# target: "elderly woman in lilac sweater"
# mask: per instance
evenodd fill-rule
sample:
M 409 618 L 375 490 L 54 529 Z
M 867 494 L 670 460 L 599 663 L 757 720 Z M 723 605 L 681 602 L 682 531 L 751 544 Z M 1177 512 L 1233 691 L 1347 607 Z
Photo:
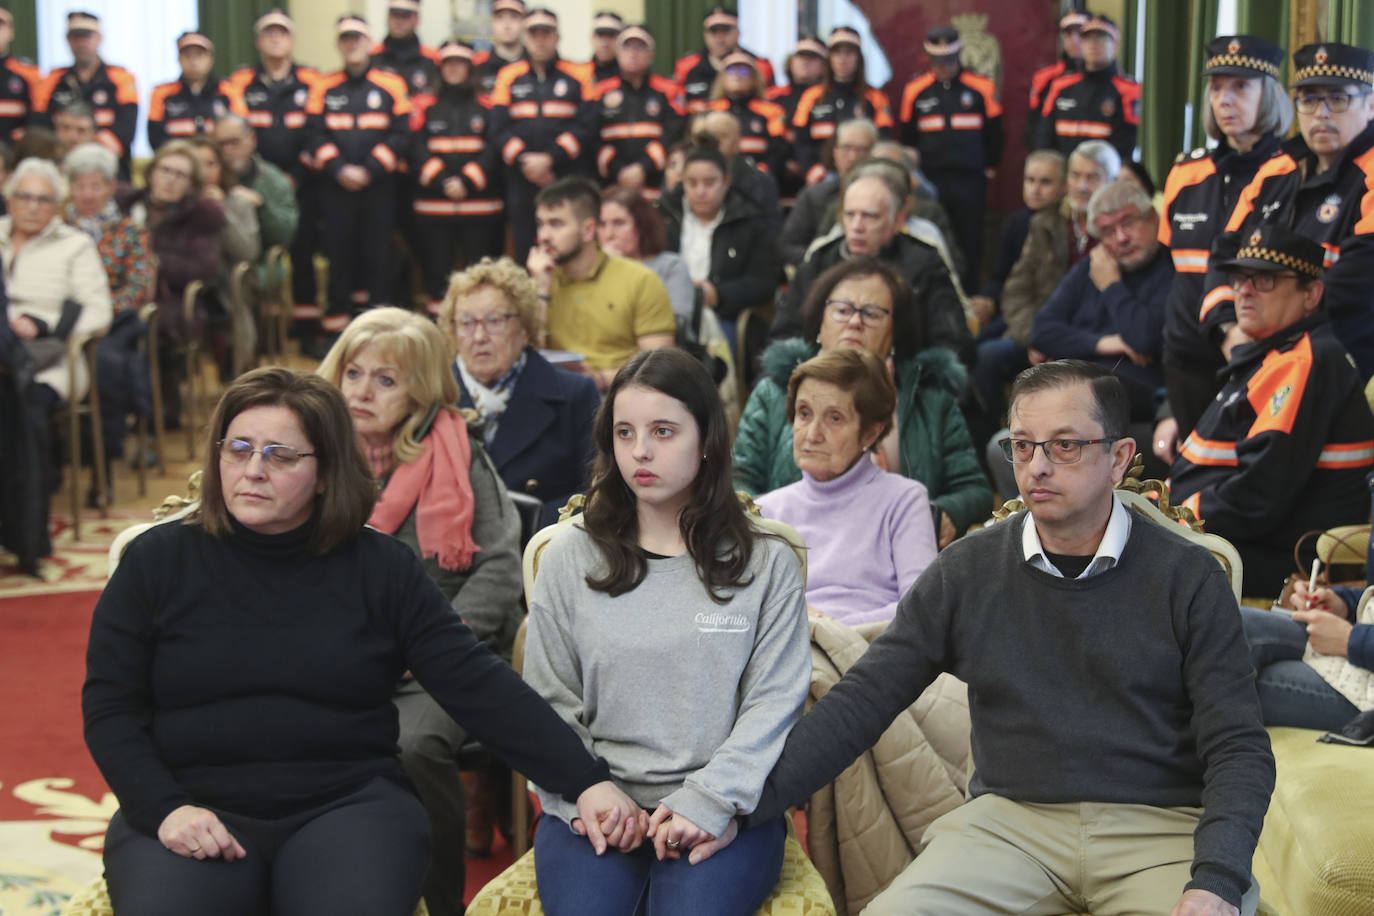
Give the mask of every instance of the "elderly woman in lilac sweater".
M 757 500 L 764 515 L 792 525 L 808 546 L 807 597 L 809 611 L 852 624 L 892 620 L 898 600 L 935 557 L 937 550 L 926 487 L 915 480 L 881 470 L 871 459 L 871 451 L 892 428 L 897 396 L 891 377 L 877 357 L 865 350 L 845 348 L 828 351 L 796 367 L 788 385 L 787 416 L 793 427 L 793 456 L 803 480 L 765 494 Z

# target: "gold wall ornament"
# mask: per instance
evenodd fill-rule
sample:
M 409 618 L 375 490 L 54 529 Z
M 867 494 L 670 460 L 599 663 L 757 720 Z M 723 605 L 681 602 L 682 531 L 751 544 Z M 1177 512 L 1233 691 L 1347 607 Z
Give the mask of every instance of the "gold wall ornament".
M 1000 98 L 1002 82 L 1002 57 L 998 40 L 987 31 L 988 13 L 966 13 L 953 16 L 952 23 L 959 33 L 961 43 L 960 62 L 965 68 L 993 80 Z

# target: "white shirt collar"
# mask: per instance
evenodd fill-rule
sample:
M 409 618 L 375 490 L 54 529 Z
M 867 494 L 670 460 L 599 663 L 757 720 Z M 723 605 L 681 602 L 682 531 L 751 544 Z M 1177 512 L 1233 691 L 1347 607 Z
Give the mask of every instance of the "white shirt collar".
M 1108 570 L 1118 564 L 1129 536 L 1131 525 L 1131 514 L 1117 496 L 1113 493 L 1113 507 L 1107 527 L 1092 559 L 1078 579 L 1084 579 Z M 1022 548 L 1025 561 L 1040 570 L 1056 577 L 1064 578 L 1063 574 L 1049 559 L 1042 545 L 1032 516 L 1027 509 L 1022 532 Z

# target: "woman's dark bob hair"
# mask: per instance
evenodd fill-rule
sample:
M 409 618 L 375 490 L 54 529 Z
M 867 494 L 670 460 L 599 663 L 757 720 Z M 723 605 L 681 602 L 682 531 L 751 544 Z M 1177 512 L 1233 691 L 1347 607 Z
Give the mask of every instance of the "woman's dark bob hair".
M 205 456 L 200 507 L 187 518 L 186 524 L 198 524 L 215 537 L 224 537 L 232 532 L 231 515 L 223 499 L 219 445 L 233 419 L 247 409 L 263 406 L 284 406 L 296 415 L 315 455 L 318 481 L 323 491 L 315 497 L 315 530 L 310 548 L 317 554 L 326 554 L 356 536 L 368 520 L 376 498 L 376 487 L 368 467 L 356 444 L 351 416 L 339 390 L 320 376 L 278 367 L 251 370 L 234 380 L 225 390 L 210 421 L 203 444 Z
M 596 417 L 593 433 L 598 453 L 585 503 L 584 527 L 605 558 L 605 575 L 585 578 L 591 588 L 617 596 L 637 588 L 647 573 L 647 561 L 639 546 L 637 499 L 618 468 L 614 450 L 615 406 L 617 395 L 629 386 L 656 390 L 681 402 L 696 421 L 704 457 L 692 483 L 690 497 L 679 517 L 680 530 L 701 578 L 713 600 L 722 604 L 731 600 L 726 590 L 749 584 L 746 575 L 756 537 L 768 536 L 750 522 L 733 488 L 730 434 L 720 396 L 709 374 L 695 358 L 672 346 L 637 353 L 618 371 Z
M 925 348 L 927 335 L 924 311 L 918 306 L 906 281 L 887 263 L 870 256 L 865 256 L 840 262 L 825 271 L 813 282 L 802 307 L 802 330 L 804 339 L 815 342 L 818 338 L 827 300 L 842 281 L 877 276 L 888 288 L 892 299 L 893 357 L 898 363 L 907 360 Z

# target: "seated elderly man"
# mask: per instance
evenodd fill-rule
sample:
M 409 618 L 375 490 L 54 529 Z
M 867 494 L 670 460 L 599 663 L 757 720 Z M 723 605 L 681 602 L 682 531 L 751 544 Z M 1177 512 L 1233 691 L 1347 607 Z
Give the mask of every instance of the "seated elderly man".
M 1254 913 L 1260 895 L 1249 870 L 1274 783 L 1274 765 L 1234 600 L 1223 570 L 1208 551 L 1126 509 L 1112 491 L 1131 461 L 1135 446 L 1125 434 L 1129 405 L 1119 380 L 1091 362 L 1042 363 L 1021 373 L 1012 389 L 1011 434 L 1004 446 L 1027 510 L 948 546 L 900 600 L 890 627 L 794 727 L 747 823 L 762 823 L 837 778 L 942 671 L 968 682 L 974 766 L 969 801 L 935 820 L 924 833 L 921 852 L 864 911 L 869 916 L 963 916 L 975 913 L 1143 913 L 1193 916 Z
M 1363 521 L 1369 500 L 1365 477 L 1374 465 L 1374 419 L 1364 395 L 1362 380 L 1344 346 L 1337 340 L 1323 302 L 1323 246 L 1280 226 L 1267 223 L 1240 238 L 1231 233 L 1216 242 L 1217 253 L 1240 250 L 1232 258 L 1214 257 L 1217 267 L 1229 275 L 1238 326 L 1253 342 L 1235 347 L 1223 372 L 1223 387 L 1182 446 L 1172 473 L 1173 501 L 1191 507 L 1209 531 L 1228 538 L 1242 554 L 1247 594 L 1278 595 L 1285 574 L 1292 571 L 1293 546 L 1304 532 Z
M 844 260 L 869 254 L 893 266 L 912 288 L 915 302 L 923 309 L 924 340 L 927 346 L 943 346 L 953 351 L 967 366 L 973 364 L 974 344 L 957 290 L 937 249 L 903 232 L 911 191 L 911 178 L 905 168 L 887 160 L 870 160 L 855 167 L 843 192 L 841 219 L 843 234 L 815 244 L 800 267 L 782 300 L 768 336 L 774 340 L 798 336 L 801 330 L 801 307 L 809 288 L 826 269 Z
M 219 118 L 214 125 L 213 136 L 224 160 L 236 183 L 236 192 L 248 196 L 255 209 L 260 229 L 261 246 L 264 253 L 272 247 L 289 245 L 294 238 L 299 220 L 299 211 L 292 183 L 285 173 L 258 154 L 256 132 L 242 116 L 230 113 Z
M 834 170 L 818 182 L 802 190 L 784 223 L 779 244 L 785 265 L 796 268 L 804 260 L 807 250 L 813 241 L 826 232 L 834 220 L 834 213 L 842 185 L 854 165 L 868 156 L 878 140 L 878 131 L 871 119 L 855 118 L 841 124 L 836 130 L 833 143 Z

